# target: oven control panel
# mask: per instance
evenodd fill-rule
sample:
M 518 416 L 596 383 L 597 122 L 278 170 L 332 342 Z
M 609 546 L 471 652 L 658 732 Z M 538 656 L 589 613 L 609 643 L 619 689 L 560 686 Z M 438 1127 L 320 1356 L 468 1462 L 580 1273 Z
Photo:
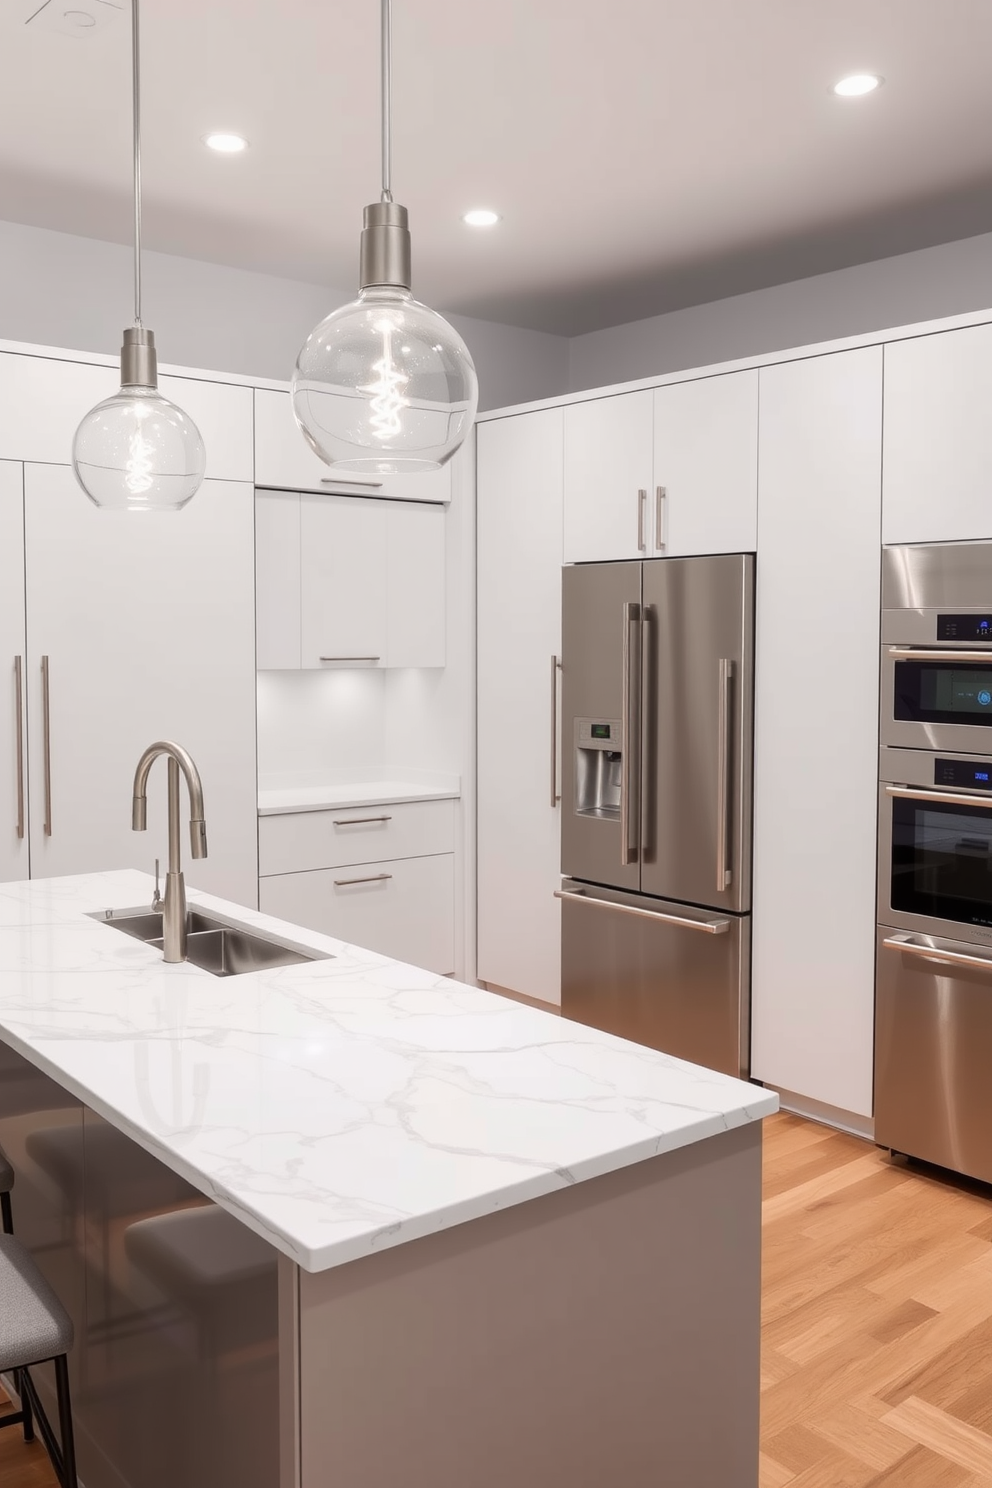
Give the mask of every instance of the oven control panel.
M 965 641 L 992 642 L 992 611 L 987 614 L 937 614 L 937 641 Z
M 992 761 L 980 760 L 969 761 L 957 759 L 938 758 L 934 761 L 934 784 L 938 786 L 951 786 L 973 790 L 992 791 Z

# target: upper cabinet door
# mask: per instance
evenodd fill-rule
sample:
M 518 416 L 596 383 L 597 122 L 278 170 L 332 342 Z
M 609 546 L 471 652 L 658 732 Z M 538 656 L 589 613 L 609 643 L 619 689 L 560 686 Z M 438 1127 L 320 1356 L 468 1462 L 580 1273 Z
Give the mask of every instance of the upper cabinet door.
M 387 662 L 387 503 L 356 498 L 302 495 L 300 513 L 300 540 L 302 595 L 302 667 L 319 668 L 334 665 L 386 666 Z
M 258 486 L 292 490 L 360 494 L 418 501 L 444 503 L 451 498 L 450 466 L 433 473 L 420 475 L 356 475 L 350 480 L 334 473 L 310 448 L 294 418 L 289 392 L 276 389 L 255 389 L 255 481 Z
M 4 353 L 0 355 L 0 458 L 47 464 L 71 465 L 74 433 L 85 414 L 99 402 L 111 396 L 120 387 L 117 369 L 27 355 Z M 160 382 L 162 392 L 187 412 L 201 430 L 206 450 L 207 478 L 252 480 L 252 389 L 197 379 L 163 376 Z
M 650 529 L 653 461 L 653 392 L 649 390 L 571 404 L 564 409 L 564 561 L 568 563 L 644 557 L 649 554 L 652 537 Z
M 256 631 L 256 664 L 258 669 L 299 669 L 301 665 L 301 498 L 299 493 L 261 490 L 255 496 Z
M 29 464 L 25 471 L 25 503 L 32 870 L 36 878 L 137 866 L 150 871 L 155 858 L 166 859 L 166 765 L 155 764 L 149 788 L 149 831 L 132 832 L 130 802 L 134 771 L 142 750 L 153 741 L 171 738 L 188 748 L 202 773 L 209 855 L 202 863 L 183 854 L 187 883 L 251 907 L 257 902 L 257 803 L 251 485 L 207 480 L 187 507 L 176 513 L 142 515 L 100 512 L 82 495 L 69 468 Z
M 29 871 L 27 820 L 26 743 L 24 557 L 23 534 L 23 467 L 18 463 L 0 462 L 0 857 L 0 881 L 27 879 Z
M 652 533 L 649 556 L 677 556 L 754 551 L 757 541 L 758 373 L 755 369 L 659 387 L 654 393 L 654 479 L 650 495 Z
M 386 565 L 387 665 L 391 667 L 443 668 L 446 662 L 446 552 L 445 548 L 447 513 L 443 507 L 416 505 L 406 506 L 392 501 L 387 508 Z
M 992 538 L 992 507 L 989 478 L 992 462 L 992 325 L 984 325 L 887 344 L 884 350 L 884 447 L 882 537 L 885 544 L 945 541 Z

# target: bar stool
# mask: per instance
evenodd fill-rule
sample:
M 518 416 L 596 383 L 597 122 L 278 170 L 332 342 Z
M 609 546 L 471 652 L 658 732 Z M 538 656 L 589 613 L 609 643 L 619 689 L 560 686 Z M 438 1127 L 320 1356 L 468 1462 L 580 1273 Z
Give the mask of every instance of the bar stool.
M 35 1421 L 62 1488 L 78 1488 L 69 1385 L 67 1355 L 73 1341 L 72 1320 L 24 1247 L 11 1234 L 0 1234 L 0 1372 L 13 1372 L 21 1400 L 20 1410 L 0 1418 L 0 1427 L 22 1423 L 26 1442 L 33 1440 Z M 61 1445 L 56 1438 L 39 1399 L 29 1372 L 30 1366 L 49 1361 L 54 1363 L 57 1391 Z
M 11 1202 L 10 1194 L 14 1183 L 14 1170 L 2 1148 L 0 1148 L 0 1221 L 2 1221 L 2 1231 L 7 1234 L 13 1234 Z

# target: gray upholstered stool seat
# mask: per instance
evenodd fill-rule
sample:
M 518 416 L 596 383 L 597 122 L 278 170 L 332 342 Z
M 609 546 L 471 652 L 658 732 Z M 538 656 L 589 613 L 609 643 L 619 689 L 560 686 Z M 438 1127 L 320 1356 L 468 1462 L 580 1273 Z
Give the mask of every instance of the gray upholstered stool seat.
M 26 1250 L 12 1235 L 0 1234 L 0 1372 L 16 1369 L 67 1354 L 73 1343 L 73 1326 L 70 1317 Z
M 77 1488 L 74 1436 L 71 1410 L 67 1355 L 73 1341 L 73 1321 L 25 1248 L 9 1233 L 0 1233 L 0 1372 L 12 1372 L 21 1407 L 0 1417 L 0 1428 L 21 1423 L 26 1440 L 32 1440 L 36 1422 L 62 1488 Z M 45 1413 L 30 1374 L 30 1366 L 51 1360 L 54 1364 L 61 1440 L 57 1439 Z

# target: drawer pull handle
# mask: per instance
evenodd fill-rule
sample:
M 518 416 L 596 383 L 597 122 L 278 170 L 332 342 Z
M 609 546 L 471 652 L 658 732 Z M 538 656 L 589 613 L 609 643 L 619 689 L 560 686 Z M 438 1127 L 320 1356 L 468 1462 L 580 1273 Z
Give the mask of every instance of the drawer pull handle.
M 392 820 L 391 815 L 382 815 L 363 818 L 333 819 L 333 825 L 338 826 L 342 826 L 388 822 Z
M 370 663 L 376 663 L 380 661 L 381 657 L 377 655 L 370 655 L 368 656 L 320 656 L 319 661 L 323 663 L 338 663 L 342 662 L 357 663 L 363 662 Z
M 334 885 L 337 887 L 364 884 L 378 882 L 392 879 L 393 875 L 389 873 L 383 873 L 374 876 L 354 878 L 343 880 L 334 880 Z

